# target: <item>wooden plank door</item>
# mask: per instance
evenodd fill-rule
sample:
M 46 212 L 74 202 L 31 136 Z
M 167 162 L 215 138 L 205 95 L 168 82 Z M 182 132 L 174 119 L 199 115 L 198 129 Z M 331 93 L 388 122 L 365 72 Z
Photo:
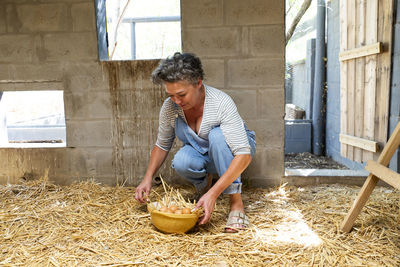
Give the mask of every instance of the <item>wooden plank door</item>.
M 386 144 L 388 133 L 391 54 L 393 19 L 393 0 L 340 0 L 340 72 L 341 130 L 340 139 L 342 156 L 354 161 L 361 162 L 377 158 L 379 150 Z

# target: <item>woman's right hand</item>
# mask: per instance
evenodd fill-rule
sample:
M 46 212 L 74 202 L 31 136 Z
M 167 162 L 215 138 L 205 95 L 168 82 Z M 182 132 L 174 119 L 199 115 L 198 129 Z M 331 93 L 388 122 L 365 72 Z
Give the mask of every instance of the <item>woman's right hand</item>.
M 143 180 L 136 189 L 135 198 L 138 201 L 142 203 L 146 201 L 147 201 L 147 196 L 149 195 L 152 185 L 152 179 L 144 178 Z

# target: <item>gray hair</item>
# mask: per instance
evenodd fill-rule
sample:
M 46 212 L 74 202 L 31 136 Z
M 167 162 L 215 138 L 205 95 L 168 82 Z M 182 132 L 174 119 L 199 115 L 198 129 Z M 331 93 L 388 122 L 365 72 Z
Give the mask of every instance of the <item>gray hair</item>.
M 152 75 L 152 79 L 153 83 L 157 84 L 161 84 L 164 82 L 172 82 L 186 81 L 194 85 L 198 82 L 198 79 L 204 80 L 204 73 L 200 59 L 194 54 L 190 53 L 183 53 L 177 52 L 173 55 L 161 61 L 158 67 L 153 71 Z

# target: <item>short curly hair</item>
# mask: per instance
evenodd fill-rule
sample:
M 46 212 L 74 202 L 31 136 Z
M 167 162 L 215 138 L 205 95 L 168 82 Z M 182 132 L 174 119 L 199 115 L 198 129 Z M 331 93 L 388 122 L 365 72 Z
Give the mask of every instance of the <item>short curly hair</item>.
M 192 53 L 183 53 L 177 52 L 173 55 L 161 61 L 157 68 L 153 71 L 152 75 L 152 79 L 153 83 L 161 85 L 165 82 L 173 82 L 186 81 L 194 85 L 198 83 L 198 79 L 204 80 L 204 73 L 200 59 L 196 55 Z

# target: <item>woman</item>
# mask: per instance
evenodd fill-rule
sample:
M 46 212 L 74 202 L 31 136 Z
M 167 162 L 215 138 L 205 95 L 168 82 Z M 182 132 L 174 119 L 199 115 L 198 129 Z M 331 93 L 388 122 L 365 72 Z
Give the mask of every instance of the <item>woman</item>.
M 230 212 L 226 227 L 226 232 L 235 232 L 248 226 L 248 219 L 244 212 L 244 207 L 241 195 L 241 174 L 248 166 L 255 152 L 255 132 L 249 131 L 241 118 L 233 101 L 228 95 L 221 91 L 203 84 L 204 73 L 200 59 L 193 54 L 176 52 L 173 56 L 161 61 L 160 65 L 152 72 L 152 79 L 154 83 L 163 85 L 169 97 L 164 102 L 160 112 L 158 136 L 157 141 L 151 153 L 150 162 L 143 180 L 137 188 L 135 198 L 142 203 L 145 197 L 150 191 L 153 177 L 164 161 L 173 144 L 176 135 L 183 143 L 183 147 L 175 154 L 172 166 L 178 174 L 193 183 L 198 193 L 203 194 L 197 203 L 196 208 L 202 207 L 205 215 L 199 219 L 199 224 L 204 224 L 209 221 L 217 199 L 221 193 L 228 194 L 230 198 Z M 212 187 L 207 175 L 217 173 L 220 178 Z

